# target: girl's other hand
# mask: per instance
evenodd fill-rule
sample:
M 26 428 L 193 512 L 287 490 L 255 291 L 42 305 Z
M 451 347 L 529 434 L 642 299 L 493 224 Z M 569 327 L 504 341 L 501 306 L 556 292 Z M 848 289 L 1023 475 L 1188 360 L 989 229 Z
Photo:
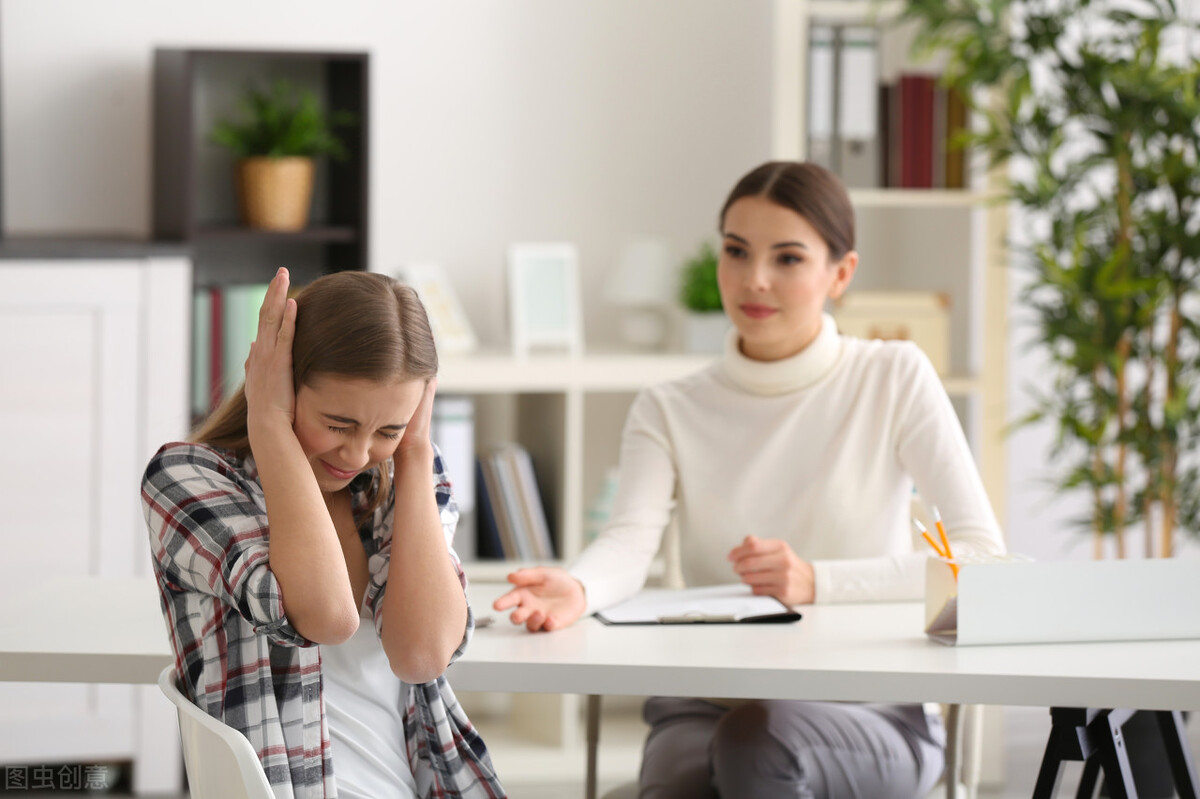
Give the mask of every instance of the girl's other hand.
M 394 456 L 398 460 L 407 453 L 425 454 L 431 452 L 430 439 L 431 420 L 434 398 L 436 394 L 437 380 L 435 376 L 427 382 L 417 407 L 405 428 L 396 450 Z
M 520 569 L 508 575 L 508 580 L 515 587 L 494 601 L 493 607 L 497 612 L 514 608 L 510 618 L 513 624 L 524 624 L 531 633 L 540 630 L 552 631 L 570 626 L 581 616 L 586 608 L 586 596 L 582 585 L 564 569 L 554 567 L 537 567 Z
M 746 537 L 742 543 L 730 551 L 728 558 L 733 564 L 733 569 L 743 583 L 751 586 L 754 594 L 773 596 L 788 605 L 809 604 L 815 602 L 815 584 L 813 568 L 811 564 L 797 556 L 786 542 L 776 539 L 760 539 L 752 535 Z
M 289 276 L 287 269 L 280 268 L 270 284 L 260 310 L 256 338 L 245 363 L 245 391 L 248 409 L 248 426 L 251 430 L 280 421 L 291 430 L 295 413 L 295 395 L 292 364 L 292 350 L 297 310 L 296 300 L 288 298 Z

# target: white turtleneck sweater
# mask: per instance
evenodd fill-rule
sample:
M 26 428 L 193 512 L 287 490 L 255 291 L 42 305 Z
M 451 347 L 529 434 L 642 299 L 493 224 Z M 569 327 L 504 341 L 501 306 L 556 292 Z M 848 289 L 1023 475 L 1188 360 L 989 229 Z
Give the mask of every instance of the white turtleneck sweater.
M 738 581 L 727 555 L 747 535 L 785 540 L 797 555 L 813 564 L 817 603 L 916 599 L 922 597 L 926 551 L 914 551 L 910 517 L 913 485 L 925 501 L 939 507 L 955 557 L 1003 553 L 1002 537 L 956 414 L 932 365 L 916 346 L 908 342 L 869 341 L 839 335 L 832 317 L 825 315 L 818 337 L 798 355 L 775 362 L 754 361 L 739 353 L 736 330 L 728 337 L 723 358 L 701 372 L 641 391 L 631 408 L 623 433 L 619 484 L 608 525 L 570 569 L 586 588 L 589 614 L 623 600 L 641 589 L 672 513 L 677 516 L 682 574 L 688 587 Z

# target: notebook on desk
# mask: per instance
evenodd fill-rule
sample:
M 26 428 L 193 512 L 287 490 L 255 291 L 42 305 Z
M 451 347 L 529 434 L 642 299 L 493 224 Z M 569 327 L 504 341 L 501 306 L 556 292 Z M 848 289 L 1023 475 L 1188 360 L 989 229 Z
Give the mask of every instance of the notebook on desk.
M 605 624 L 684 624 L 709 623 L 785 623 L 799 621 L 802 615 L 776 598 L 753 595 L 749 586 L 736 583 L 687 589 L 646 589 L 627 600 L 594 615 Z

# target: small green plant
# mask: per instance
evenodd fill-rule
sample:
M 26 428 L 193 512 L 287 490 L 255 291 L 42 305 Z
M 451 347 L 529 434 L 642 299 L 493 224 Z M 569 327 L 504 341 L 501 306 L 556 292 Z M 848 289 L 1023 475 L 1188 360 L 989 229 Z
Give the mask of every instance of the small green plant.
M 346 157 L 345 147 L 330 129 L 334 126 L 352 125 L 356 121 L 353 114 L 343 111 L 326 114 L 312 91 L 296 87 L 284 80 L 278 80 L 266 89 L 249 84 L 242 94 L 239 119 L 221 119 L 215 125 L 210 136 L 211 141 L 232 151 L 238 158 L 261 157 L 313 157 L 325 154 L 340 160 Z
M 705 242 L 694 256 L 684 263 L 682 274 L 680 299 L 684 307 L 692 311 L 701 312 L 722 311 L 722 307 L 717 278 L 717 255 L 710 243 Z

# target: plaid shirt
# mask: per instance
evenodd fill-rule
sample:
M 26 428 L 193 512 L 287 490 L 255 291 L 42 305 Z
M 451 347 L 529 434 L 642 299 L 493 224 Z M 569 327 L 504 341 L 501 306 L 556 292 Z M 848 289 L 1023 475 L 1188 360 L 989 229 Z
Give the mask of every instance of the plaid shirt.
M 148 465 L 143 479 L 142 500 L 165 618 L 171 634 L 178 672 L 191 699 L 208 713 L 244 733 L 257 751 L 276 798 L 336 797 L 336 791 L 322 691 L 320 647 L 300 635 L 286 618 L 280 586 L 268 565 L 268 522 L 265 500 L 253 459 L 195 444 L 171 443 L 161 448 Z M 418 785 L 432 785 L 429 796 L 494 798 L 505 796 L 483 742 L 466 717 L 444 677 L 419 685 L 402 684 L 405 736 L 409 763 Z M 380 631 L 391 546 L 394 490 L 359 530 L 368 558 L 370 578 L 364 602 Z M 449 554 L 465 588 L 466 578 L 450 545 L 458 515 L 440 455 L 434 454 L 434 485 Z M 350 484 L 355 516 L 365 507 L 369 477 L 361 476 Z M 454 658 L 462 654 L 475 624 L 469 609 L 467 628 Z

